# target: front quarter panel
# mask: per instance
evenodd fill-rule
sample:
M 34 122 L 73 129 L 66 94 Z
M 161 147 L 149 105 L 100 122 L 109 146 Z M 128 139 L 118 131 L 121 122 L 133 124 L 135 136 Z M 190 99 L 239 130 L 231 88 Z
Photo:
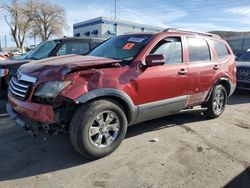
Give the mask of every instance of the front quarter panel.
M 85 70 L 74 73 L 66 76 L 65 80 L 71 80 L 72 84 L 66 89 L 60 95 L 70 99 L 76 102 L 79 97 L 91 91 L 99 89 L 107 88 L 116 89 L 124 92 L 131 97 L 131 99 L 136 105 L 137 101 L 137 85 L 133 83 L 139 73 L 134 70 L 136 69 L 126 66 L 124 67 L 116 67 L 101 69 L 97 69 Z

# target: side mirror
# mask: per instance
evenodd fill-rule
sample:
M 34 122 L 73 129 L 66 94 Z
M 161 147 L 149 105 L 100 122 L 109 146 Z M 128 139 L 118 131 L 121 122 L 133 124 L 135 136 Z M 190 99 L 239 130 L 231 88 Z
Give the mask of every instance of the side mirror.
M 164 65 L 166 60 L 166 59 L 165 55 L 161 54 L 152 54 L 147 56 L 145 61 L 148 68 L 149 67 L 161 65 Z

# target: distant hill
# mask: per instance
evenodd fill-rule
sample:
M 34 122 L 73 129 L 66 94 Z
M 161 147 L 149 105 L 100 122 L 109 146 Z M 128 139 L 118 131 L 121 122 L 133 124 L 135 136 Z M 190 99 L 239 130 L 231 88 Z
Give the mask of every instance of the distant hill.
M 245 36 L 250 36 L 250 31 L 248 32 L 242 32 L 228 31 L 210 31 L 209 33 L 217 34 L 218 35 L 222 37 L 223 38 L 227 38 L 239 36 L 243 36 L 247 35 Z

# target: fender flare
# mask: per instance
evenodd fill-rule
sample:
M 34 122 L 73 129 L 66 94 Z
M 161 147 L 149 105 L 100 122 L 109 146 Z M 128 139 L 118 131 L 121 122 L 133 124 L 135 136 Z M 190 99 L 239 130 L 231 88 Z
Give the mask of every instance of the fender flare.
M 229 89 L 228 93 L 228 97 L 232 95 L 235 89 L 235 86 L 231 83 L 229 78 L 227 77 L 220 77 L 213 85 L 210 90 L 207 96 L 206 101 L 206 103 L 209 99 L 215 86 L 219 84 L 221 81 L 222 83 L 222 81 L 227 83 L 229 87 L 228 89 Z
M 126 110 L 128 113 L 128 121 L 129 125 L 135 123 L 138 116 L 138 106 L 134 105 L 133 101 L 132 100 L 128 94 L 120 90 L 111 88 L 103 88 L 101 89 L 96 89 L 88 92 L 82 95 L 75 100 L 75 101 L 78 105 L 80 103 L 82 104 L 94 99 L 96 99 L 102 97 L 113 97 L 117 98 L 123 102 L 123 104 L 126 104 Z

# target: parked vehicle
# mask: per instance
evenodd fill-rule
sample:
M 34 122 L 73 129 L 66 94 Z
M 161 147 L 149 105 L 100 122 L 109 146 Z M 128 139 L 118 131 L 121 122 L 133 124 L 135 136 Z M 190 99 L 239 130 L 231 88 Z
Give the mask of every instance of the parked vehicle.
M 87 158 L 92 159 L 103 157 L 110 154 L 120 145 L 126 134 L 127 126 L 192 109 L 195 106 L 200 106 L 206 116 L 210 118 L 217 118 L 223 113 L 229 96 L 234 92 L 236 85 L 236 66 L 234 56 L 228 44 L 218 36 L 206 33 L 191 32 L 170 29 L 156 34 L 150 33 L 128 34 L 111 38 L 90 52 L 87 56 L 71 55 L 42 60 L 22 66 L 18 71 L 16 76 L 12 77 L 9 88 L 9 102 L 7 109 L 10 116 L 18 125 L 35 133 L 40 126 L 47 130 L 60 130 L 65 127 L 69 128 L 71 142 L 77 151 Z
M 7 98 L 7 92 L 8 84 L 10 79 L 16 72 L 19 67 L 24 64 L 29 62 L 46 58 L 51 57 L 64 55 L 71 54 L 85 54 L 91 49 L 92 49 L 98 45 L 102 42 L 103 42 L 103 39 L 90 39 L 75 37 L 69 37 L 67 38 L 57 39 L 44 42 L 37 46 L 38 47 L 31 52 L 32 53 L 27 53 L 27 54 L 20 57 L 16 60 L 11 60 L 5 61 L 0 63 L 0 100 L 8 99 Z
M 8 53 L 2 52 L 0 52 L 0 62 L 1 64 L 2 60 L 7 60 L 9 57 Z
M 250 91 L 250 50 L 248 50 L 239 57 L 237 59 L 237 90 L 248 91 Z

